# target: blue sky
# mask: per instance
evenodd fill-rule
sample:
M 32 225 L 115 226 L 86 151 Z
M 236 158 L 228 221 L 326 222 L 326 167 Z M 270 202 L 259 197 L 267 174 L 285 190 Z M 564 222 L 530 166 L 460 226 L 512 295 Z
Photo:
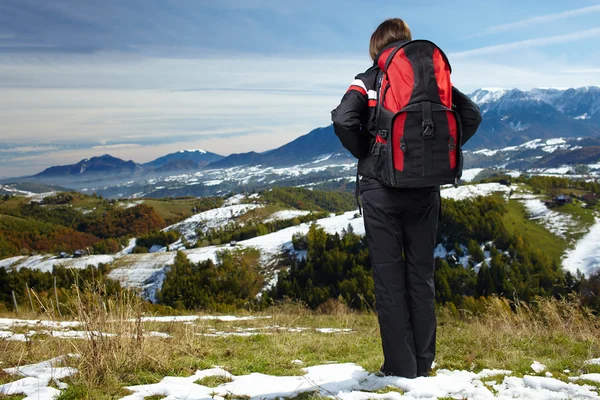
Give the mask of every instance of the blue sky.
M 384 18 L 402 17 L 411 25 L 413 37 L 430 39 L 444 49 L 453 65 L 453 83 L 467 93 L 479 87 L 576 87 L 600 84 L 600 1 L 432 1 L 420 6 L 418 2 L 338 0 L 333 1 L 217 0 L 0 0 L 0 176 L 18 176 L 37 172 L 51 165 L 66 164 L 105 153 L 142 163 L 175 150 L 201 148 L 227 155 L 233 152 L 262 151 L 278 146 L 329 122 L 329 111 L 334 108 L 354 75 L 369 67 L 368 40 L 373 31 Z

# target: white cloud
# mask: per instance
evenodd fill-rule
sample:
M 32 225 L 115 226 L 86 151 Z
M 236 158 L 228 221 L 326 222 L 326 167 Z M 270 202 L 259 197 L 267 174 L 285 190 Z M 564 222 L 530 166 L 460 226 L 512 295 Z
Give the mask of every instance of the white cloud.
M 591 6 L 575 9 L 562 12 L 538 16 L 517 21 L 510 23 L 493 26 L 480 33 L 472 36 L 481 36 L 504 32 L 515 30 L 515 29 L 526 28 L 536 25 L 544 24 L 572 17 L 593 13 L 600 12 L 600 4 Z
M 0 148 L 0 153 L 22 153 L 39 152 L 56 150 L 59 148 L 55 146 L 47 146 L 41 145 L 43 146 L 22 146 L 10 147 Z
M 142 146 L 139 144 L 128 144 L 127 143 L 123 144 L 103 145 L 95 146 L 91 147 L 91 149 L 96 150 L 112 150 L 129 149 L 136 148 Z
M 495 54 L 527 49 L 532 48 L 548 46 L 571 42 L 600 36 L 600 28 L 595 28 L 586 30 L 565 34 L 525 40 L 502 44 L 494 45 L 458 52 L 452 53 L 449 55 L 450 59 L 462 58 L 471 56 L 475 56 Z

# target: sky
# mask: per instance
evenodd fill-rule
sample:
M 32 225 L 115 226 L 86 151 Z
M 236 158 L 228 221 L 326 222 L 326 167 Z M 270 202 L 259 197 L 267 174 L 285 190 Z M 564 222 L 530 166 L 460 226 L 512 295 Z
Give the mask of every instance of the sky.
M 0 0 L 0 177 L 33 175 L 49 166 L 71 164 L 85 158 L 107 154 L 141 163 L 178 150 L 202 148 L 223 155 L 251 151 L 263 151 L 277 147 L 330 122 L 330 110 L 335 108 L 353 77 L 372 65 L 367 51 L 370 35 L 384 18 L 401 17 L 411 26 L 413 37 L 435 41 L 446 53 L 453 67 L 453 84 L 467 93 L 481 87 L 519 88 L 548 87 L 562 88 L 600 85 L 600 1 L 468 0 L 417 2 L 354 0 L 51 0 Z

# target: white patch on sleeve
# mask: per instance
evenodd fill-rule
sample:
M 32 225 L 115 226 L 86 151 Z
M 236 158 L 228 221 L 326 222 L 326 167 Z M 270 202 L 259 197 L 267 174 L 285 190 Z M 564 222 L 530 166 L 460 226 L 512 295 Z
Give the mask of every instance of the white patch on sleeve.
M 351 86 L 357 86 L 363 88 L 367 93 L 367 89 L 363 82 L 359 79 L 355 79 L 351 84 Z

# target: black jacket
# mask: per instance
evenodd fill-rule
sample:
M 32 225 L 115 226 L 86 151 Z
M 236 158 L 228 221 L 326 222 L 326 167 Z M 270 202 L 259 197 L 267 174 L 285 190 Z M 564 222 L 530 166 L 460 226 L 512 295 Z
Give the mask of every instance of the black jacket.
M 369 150 L 374 145 L 376 135 L 375 112 L 377 100 L 376 85 L 377 78 L 380 71 L 379 67 L 375 65 L 357 76 L 343 97 L 338 107 L 331 112 L 335 132 L 344 146 L 359 160 L 358 167 L 358 173 L 363 176 L 377 178 L 373 157 Z M 474 135 L 482 120 L 479 107 L 464 94 L 453 86 L 452 93 L 453 104 L 460 115 L 462 126 L 462 146 Z

